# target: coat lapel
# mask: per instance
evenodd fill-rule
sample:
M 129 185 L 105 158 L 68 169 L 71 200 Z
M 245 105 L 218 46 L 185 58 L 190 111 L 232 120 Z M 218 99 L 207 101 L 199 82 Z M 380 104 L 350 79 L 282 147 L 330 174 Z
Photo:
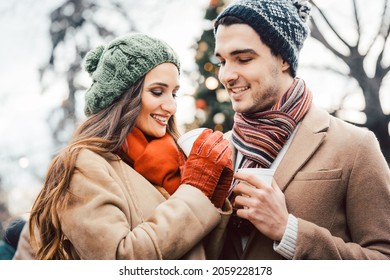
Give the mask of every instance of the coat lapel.
M 275 172 L 275 179 L 282 191 L 284 191 L 296 174 L 301 168 L 310 158 L 313 155 L 325 138 L 329 125 L 330 118 L 327 112 L 313 106 L 312 106 L 303 120 L 290 146 Z

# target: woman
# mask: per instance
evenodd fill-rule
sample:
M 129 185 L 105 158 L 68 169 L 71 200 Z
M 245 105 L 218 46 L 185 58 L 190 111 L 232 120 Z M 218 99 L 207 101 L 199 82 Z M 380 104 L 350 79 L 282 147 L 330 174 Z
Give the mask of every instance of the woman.
M 176 108 L 175 96 L 179 88 L 179 60 L 174 51 L 163 41 L 141 34 L 129 34 L 111 41 L 106 47 L 99 47 L 87 54 L 85 68 L 92 75 L 93 83 L 86 93 L 85 113 L 88 117 L 80 126 L 68 145 L 52 162 L 42 189 L 33 206 L 30 218 L 30 238 L 38 259 L 203 259 L 207 256 L 203 247 L 205 236 L 214 251 L 216 243 L 209 239 L 216 234 L 209 234 L 230 212 L 230 208 L 225 213 L 220 209 L 224 203 L 232 176 L 229 145 L 220 132 L 205 131 L 198 139 L 185 162 L 174 141 L 178 135 L 174 119 Z M 208 170 L 204 172 L 205 165 Z

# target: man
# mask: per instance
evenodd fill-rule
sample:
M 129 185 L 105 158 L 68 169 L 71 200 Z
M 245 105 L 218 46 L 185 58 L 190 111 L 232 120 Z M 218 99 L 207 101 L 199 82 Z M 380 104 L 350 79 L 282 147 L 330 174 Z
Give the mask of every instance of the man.
M 311 93 L 303 80 L 296 77 L 299 52 L 309 33 L 307 22 L 311 8 L 307 2 L 288 0 L 240 0 L 231 4 L 217 17 L 214 28 L 216 41 L 215 54 L 220 61 L 219 78 L 229 93 L 236 114 L 233 129 L 227 136 L 232 142 L 234 167 L 276 168 L 272 185 L 267 185 L 253 176 L 236 173 L 233 185 L 232 202 L 237 211 L 230 220 L 221 259 L 388 259 L 390 255 L 390 174 L 388 166 L 380 150 L 377 140 L 371 131 L 355 127 L 331 116 L 325 111 L 313 106 Z
M 0 260 L 10 260 L 14 257 L 19 241 L 21 234 L 21 232 L 23 228 L 26 223 L 26 220 L 22 217 L 16 217 L 11 220 L 6 229 L 5 234 L 2 241 L 1 239 L 0 242 Z

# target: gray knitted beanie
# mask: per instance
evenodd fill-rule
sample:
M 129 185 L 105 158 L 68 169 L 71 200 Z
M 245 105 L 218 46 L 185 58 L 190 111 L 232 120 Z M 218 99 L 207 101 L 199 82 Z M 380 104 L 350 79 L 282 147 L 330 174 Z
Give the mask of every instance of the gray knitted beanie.
M 85 59 L 85 69 L 92 76 L 93 83 L 86 93 L 84 111 L 87 116 L 94 114 L 109 106 L 128 89 L 142 77 L 155 67 L 162 63 L 169 62 L 175 64 L 180 72 L 180 64 L 178 56 L 175 52 L 168 44 L 161 40 L 139 33 L 132 33 L 115 39 L 106 46 L 100 46 L 88 52 Z
M 283 59 L 288 62 L 291 67 L 293 76 L 295 77 L 298 64 L 299 53 L 303 45 L 304 40 L 308 37 L 310 30 L 306 22 L 310 18 L 311 7 L 308 1 L 302 0 L 239 0 L 234 2 L 221 12 L 216 19 L 216 24 L 222 18 L 229 15 L 239 18 L 254 29 L 259 35 L 262 41 L 274 51 L 282 56 Z

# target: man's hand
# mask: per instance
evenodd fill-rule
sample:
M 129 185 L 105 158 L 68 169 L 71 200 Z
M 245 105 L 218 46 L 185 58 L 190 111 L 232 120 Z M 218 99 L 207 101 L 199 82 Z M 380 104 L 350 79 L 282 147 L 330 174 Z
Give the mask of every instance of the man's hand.
M 280 241 L 282 238 L 286 228 L 288 219 L 288 213 L 284 195 L 274 179 L 271 186 L 263 184 L 261 180 L 252 174 L 241 174 L 238 172 L 233 176 L 237 179 L 241 181 L 241 182 L 237 184 L 233 190 L 236 196 L 234 201 L 234 205 L 237 209 L 237 215 L 242 218 L 249 220 L 256 228 L 266 236 L 275 241 Z

